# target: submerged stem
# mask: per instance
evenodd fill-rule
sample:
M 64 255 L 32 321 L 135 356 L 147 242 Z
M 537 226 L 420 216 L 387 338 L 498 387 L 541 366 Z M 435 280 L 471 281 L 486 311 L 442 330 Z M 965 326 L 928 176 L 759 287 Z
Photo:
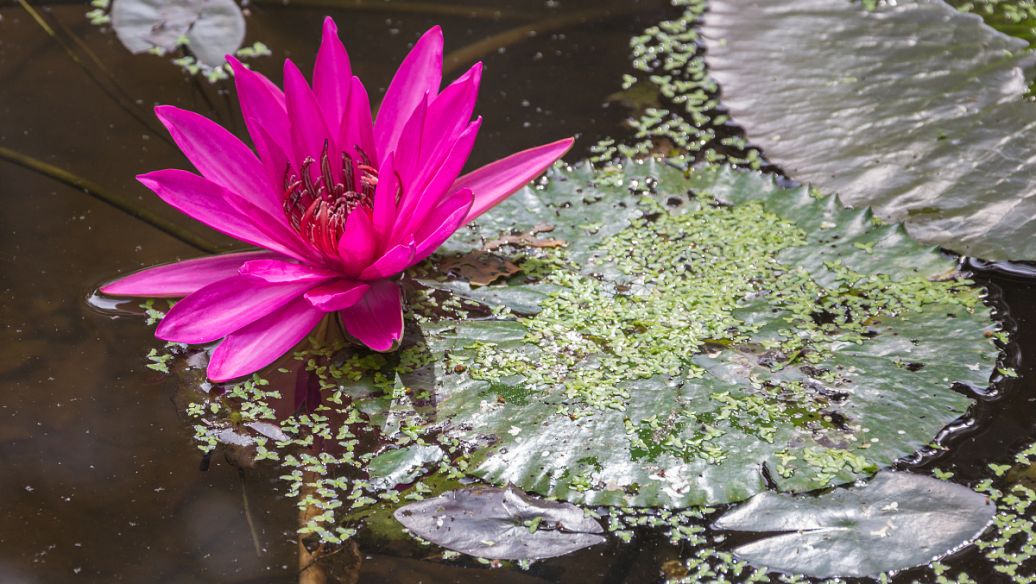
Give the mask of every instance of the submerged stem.
M 78 176 L 64 169 L 4 147 L 0 147 L 0 159 L 8 161 L 68 185 L 137 219 L 144 222 L 186 244 L 205 252 L 214 253 L 220 251 L 218 246 L 204 238 L 181 228 L 177 225 L 147 210 L 139 208 L 115 194 L 107 192 L 101 187 L 89 180 Z
M 105 84 L 95 73 L 79 56 L 72 46 L 55 31 L 39 11 L 34 8 L 27 0 L 16 0 L 21 7 L 46 34 L 59 44 L 69 58 L 84 71 L 89 78 L 122 109 L 154 135 L 171 145 L 175 146 L 165 133 L 157 130 L 142 113 L 136 110 L 131 97 L 121 87 L 113 74 L 104 67 L 99 58 L 91 51 L 75 35 L 70 35 L 76 43 L 98 66 L 109 78 L 111 85 Z
M 312 553 L 306 545 L 305 538 L 300 534 L 298 538 L 299 567 L 298 578 L 298 584 L 326 584 L 328 580 L 326 572 L 318 562 L 323 548 L 323 543 Z M 303 477 L 303 488 L 300 496 L 304 500 L 309 497 L 315 496 L 316 492 L 314 485 L 317 479 L 316 474 L 311 471 L 305 471 Z M 298 522 L 300 528 L 305 527 L 311 519 L 322 512 L 314 505 L 310 504 L 299 510 Z
M 464 6 L 450 5 L 443 3 L 412 1 L 406 2 L 384 2 L 380 0 L 351 0 L 343 2 L 342 0 L 294 0 L 289 4 L 281 0 L 253 0 L 254 5 L 271 8 L 286 7 L 329 8 L 343 10 L 368 10 L 374 12 L 386 12 L 466 17 L 497 20 L 523 20 L 528 18 L 527 14 L 516 11 L 510 11 L 486 6 Z
M 252 515 L 249 502 L 247 491 L 246 477 L 244 469 L 239 468 L 239 475 L 241 484 L 243 509 L 257 556 L 262 557 L 262 549 Z
M 463 65 L 471 63 L 487 55 L 536 35 L 551 32 L 572 26 L 586 24 L 648 10 L 651 7 L 636 3 L 628 4 L 623 3 L 596 8 L 576 11 L 557 15 L 524 25 L 518 26 L 480 40 L 447 54 L 444 58 L 444 75 Z

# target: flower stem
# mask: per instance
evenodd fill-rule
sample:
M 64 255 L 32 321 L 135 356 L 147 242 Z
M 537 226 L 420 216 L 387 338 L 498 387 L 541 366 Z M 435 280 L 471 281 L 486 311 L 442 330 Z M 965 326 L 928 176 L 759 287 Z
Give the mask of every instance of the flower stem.
M 147 210 L 138 208 L 128 201 L 114 194 L 107 192 L 95 183 L 61 168 L 7 148 L 0 146 L 0 160 L 5 160 L 63 183 L 111 206 L 139 220 L 144 222 L 182 242 L 202 251 L 213 253 L 220 251 L 219 246 L 198 235 L 182 229 L 177 225 Z

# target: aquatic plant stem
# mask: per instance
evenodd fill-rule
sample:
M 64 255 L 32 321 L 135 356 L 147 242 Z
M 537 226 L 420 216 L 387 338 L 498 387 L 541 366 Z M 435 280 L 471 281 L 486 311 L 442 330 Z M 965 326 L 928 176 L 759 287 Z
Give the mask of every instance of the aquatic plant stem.
M 282 0 L 253 0 L 252 4 L 267 8 L 303 7 L 310 8 L 328 8 L 340 10 L 365 10 L 373 12 L 381 12 L 446 16 L 456 16 L 495 20 L 522 20 L 528 18 L 527 14 L 516 11 L 510 11 L 484 6 L 460 6 L 428 2 L 385 2 L 378 0 L 351 0 L 344 2 L 340 0 L 294 0 L 288 4 Z
M 111 87 L 104 83 L 87 65 L 76 52 L 50 25 L 40 12 L 35 9 L 27 0 L 16 0 L 22 9 L 35 21 L 46 34 L 59 44 L 66 54 L 106 95 L 117 103 L 122 109 L 151 133 L 171 146 L 176 146 L 164 132 L 158 130 L 145 115 L 135 109 L 132 97 L 121 88 L 113 75 L 103 65 L 98 57 L 91 51 L 75 35 L 70 35 L 76 43 L 98 66 L 109 78 L 111 82 Z
M 241 485 L 243 510 L 257 556 L 262 557 L 262 549 L 252 515 L 249 503 L 247 490 L 246 477 L 244 469 L 238 468 Z
M 215 253 L 221 251 L 219 246 L 202 237 L 183 229 L 177 225 L 147 210 L 139 208 L 128 201 L 106 190 L 89 180 L 78 176 L 64 169 L 29 156 L 4 147 L 0 147 L 0 160 L 5 160 L 63 183 L 144 222 L 176 239 L 201 251 Z
M 464 65 L 470 64 L 483 57 L 501 49 L 518 43 L 533 36 L 551 32 L 572 26 L 601 21 L 646 10 L 650 7 L 637 4 L 628 5 L 626 3 L 560 14 L 528 24 L 518 26 L 487 37 L 447 54 L 444 58 L 443 74 L 447 74 Z
M 325 570 L 317 563 L 320 557 L 323 544 L 318 547 L 315 552 L 311 552 L 306 545 L 304 536 L 300 534 L 298 538 L 299 569 L 298 584 L 326 584 L 328 580 Z M 300 500 L 307 500 L 316 495 L 315 485 L 317 480 L 316 472 L 306 471 L 303 475 L 302 489 L 300 493 Z M 322 513 L 315 505 L 308 504 L 299 509 L 298 523 L 300 529 L 306 526 L 312 518 Z

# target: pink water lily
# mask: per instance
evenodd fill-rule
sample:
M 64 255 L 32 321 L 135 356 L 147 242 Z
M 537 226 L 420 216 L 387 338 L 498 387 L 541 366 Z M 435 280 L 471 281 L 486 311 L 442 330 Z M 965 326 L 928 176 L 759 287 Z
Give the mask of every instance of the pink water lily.
M 353 71 L 333 20 L 327 18 L 310 85 L 290 59 L 284 64 L 284 90 L 229 56 L 242 112 L 255 152 L 221 126 L 198 114 L 169 106 L 158 106 L 155 112 L 200 175 L 172 168 L 139 175 L 138 180 L 179 211 L 221 232 L 262 250 L 199 258 L 147 269 L 101 287 L 103 293 L 120 296 L 181 297 L 155 331 L 160 339 L 199 345 L 223 339 L 212 354 L 207 375 L 216 382 L 254 373 L 291 349 L 327 314 L 336 313 L 348 333 L 372 349 L 383 352 L 397 347 L 403 331 L 401 290 L 394 277 L 432 254 L 450 235 L 535 178 L 572 147 L 571 138 L 522 151 L 461 176 L 482 121 L 472 117 L 482 70 L 480 62 L 441 91 L 443 40 L 439 27 L 430 28 L 420 39 L 398 69 L 373 120 L 367 92 Z

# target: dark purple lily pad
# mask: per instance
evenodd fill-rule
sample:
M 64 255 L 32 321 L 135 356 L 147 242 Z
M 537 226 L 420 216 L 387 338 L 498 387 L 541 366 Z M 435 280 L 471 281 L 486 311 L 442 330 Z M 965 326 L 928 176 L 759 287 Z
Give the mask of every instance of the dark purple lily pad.
M 395 512 L 394 517 L 408 529 L 420 537 L 449 549 L 482 558 L 511 560 L 530 560 L 561 556 L 605 541 L 601 525 L 575 505 L 534 498 L 510 484 L 506 489 L 478 486 L 446 492 L 438 497 L 404 506 Z

